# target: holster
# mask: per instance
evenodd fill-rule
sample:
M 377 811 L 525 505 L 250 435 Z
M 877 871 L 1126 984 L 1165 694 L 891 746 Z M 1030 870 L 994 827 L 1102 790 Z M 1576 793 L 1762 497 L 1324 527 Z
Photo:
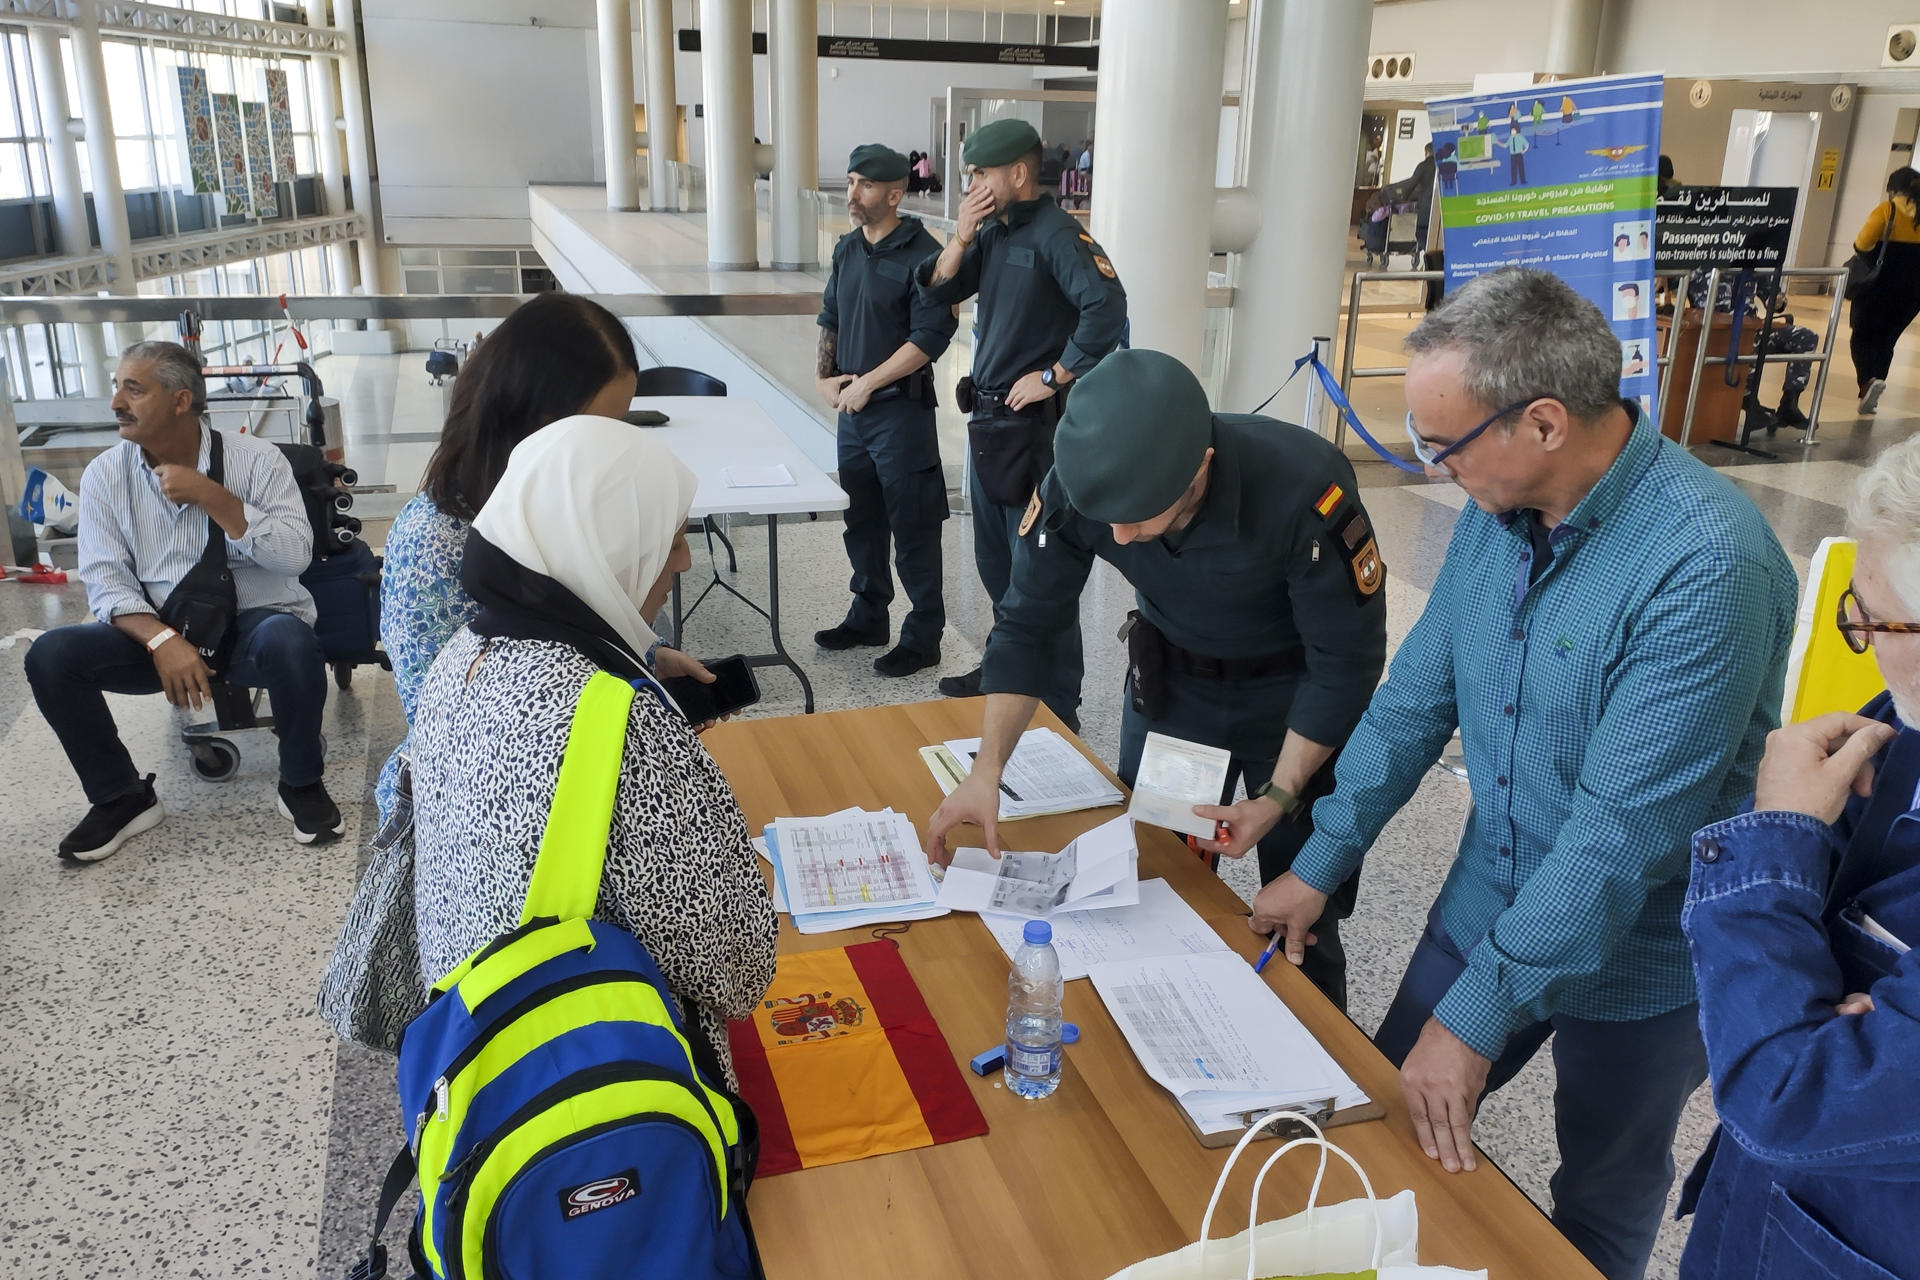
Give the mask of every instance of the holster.
M 1129 612 L 1117 635 L 1126 644 L 1128 655 L 1128 693 L 1132 709 L 1149 721 L 1158 722 L 1166 716 L 1168 692 L 1166 676 L 1166 642 L 1162 633 L 1136 610 Z
M 955 405 L 963 413 L 971 415 L 975 406 L 974 383 L 970 375 L 960 377 L 956 385 L 955 392 Z

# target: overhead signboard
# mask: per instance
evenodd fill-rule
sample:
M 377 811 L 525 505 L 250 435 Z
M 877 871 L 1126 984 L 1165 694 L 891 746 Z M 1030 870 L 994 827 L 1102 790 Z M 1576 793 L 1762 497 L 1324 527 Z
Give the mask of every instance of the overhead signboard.
M 898 61 L 917 61 L 1029 66 L 1066 66 L 1097 70 L 1098 46 L 1000 43 L 821 35 L 817 40 L 819 57 Z M 684 52 L 700 52 L 702 45 L 699 29 L 679 29 L 678 48 Z M 764 56 L 768 51 L 767 33 L 755 32 L 752 37 L 753 53 Z

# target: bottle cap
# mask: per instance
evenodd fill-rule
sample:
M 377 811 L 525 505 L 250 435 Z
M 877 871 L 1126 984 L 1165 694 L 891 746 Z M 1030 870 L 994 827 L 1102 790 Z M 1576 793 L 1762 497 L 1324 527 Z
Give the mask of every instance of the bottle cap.
M 1069 1022 L 1062 1022 L 1062 1044 L 1074 1044 L 1080 1037 L 1080 1030 L 1076 1023 Z
M 1051 943 L 1052 932 L 1050 923 L 1044 920 L 1030 920 L 1025 923 L 1023 931 L 1023 939 L 1026 943 L 1037 945 Z

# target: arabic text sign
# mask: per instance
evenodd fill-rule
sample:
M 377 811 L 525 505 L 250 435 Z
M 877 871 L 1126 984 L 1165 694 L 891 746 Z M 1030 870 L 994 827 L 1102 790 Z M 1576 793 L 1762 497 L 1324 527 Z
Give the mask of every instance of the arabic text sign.
M 1736 268 L 1771 272 L 1784 265 L 1790 240 L 1798 192 L 1792 188 L 1728 187 L 1686 187 L 1672 198 L 1662 199 L 1657 204 L 1658 264 L 1662 271 L 1679 271 L 1707 267 Z

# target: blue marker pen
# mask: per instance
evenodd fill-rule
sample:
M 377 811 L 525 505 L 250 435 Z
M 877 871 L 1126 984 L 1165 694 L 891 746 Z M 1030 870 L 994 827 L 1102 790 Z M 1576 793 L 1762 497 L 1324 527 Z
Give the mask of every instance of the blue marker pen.
M 1281 945 L 1282 935 L 1276 933 L 1271 936 L 1270 941 L 1254 965 L 1254 973 L 1259 974 L 1274 956 Z

